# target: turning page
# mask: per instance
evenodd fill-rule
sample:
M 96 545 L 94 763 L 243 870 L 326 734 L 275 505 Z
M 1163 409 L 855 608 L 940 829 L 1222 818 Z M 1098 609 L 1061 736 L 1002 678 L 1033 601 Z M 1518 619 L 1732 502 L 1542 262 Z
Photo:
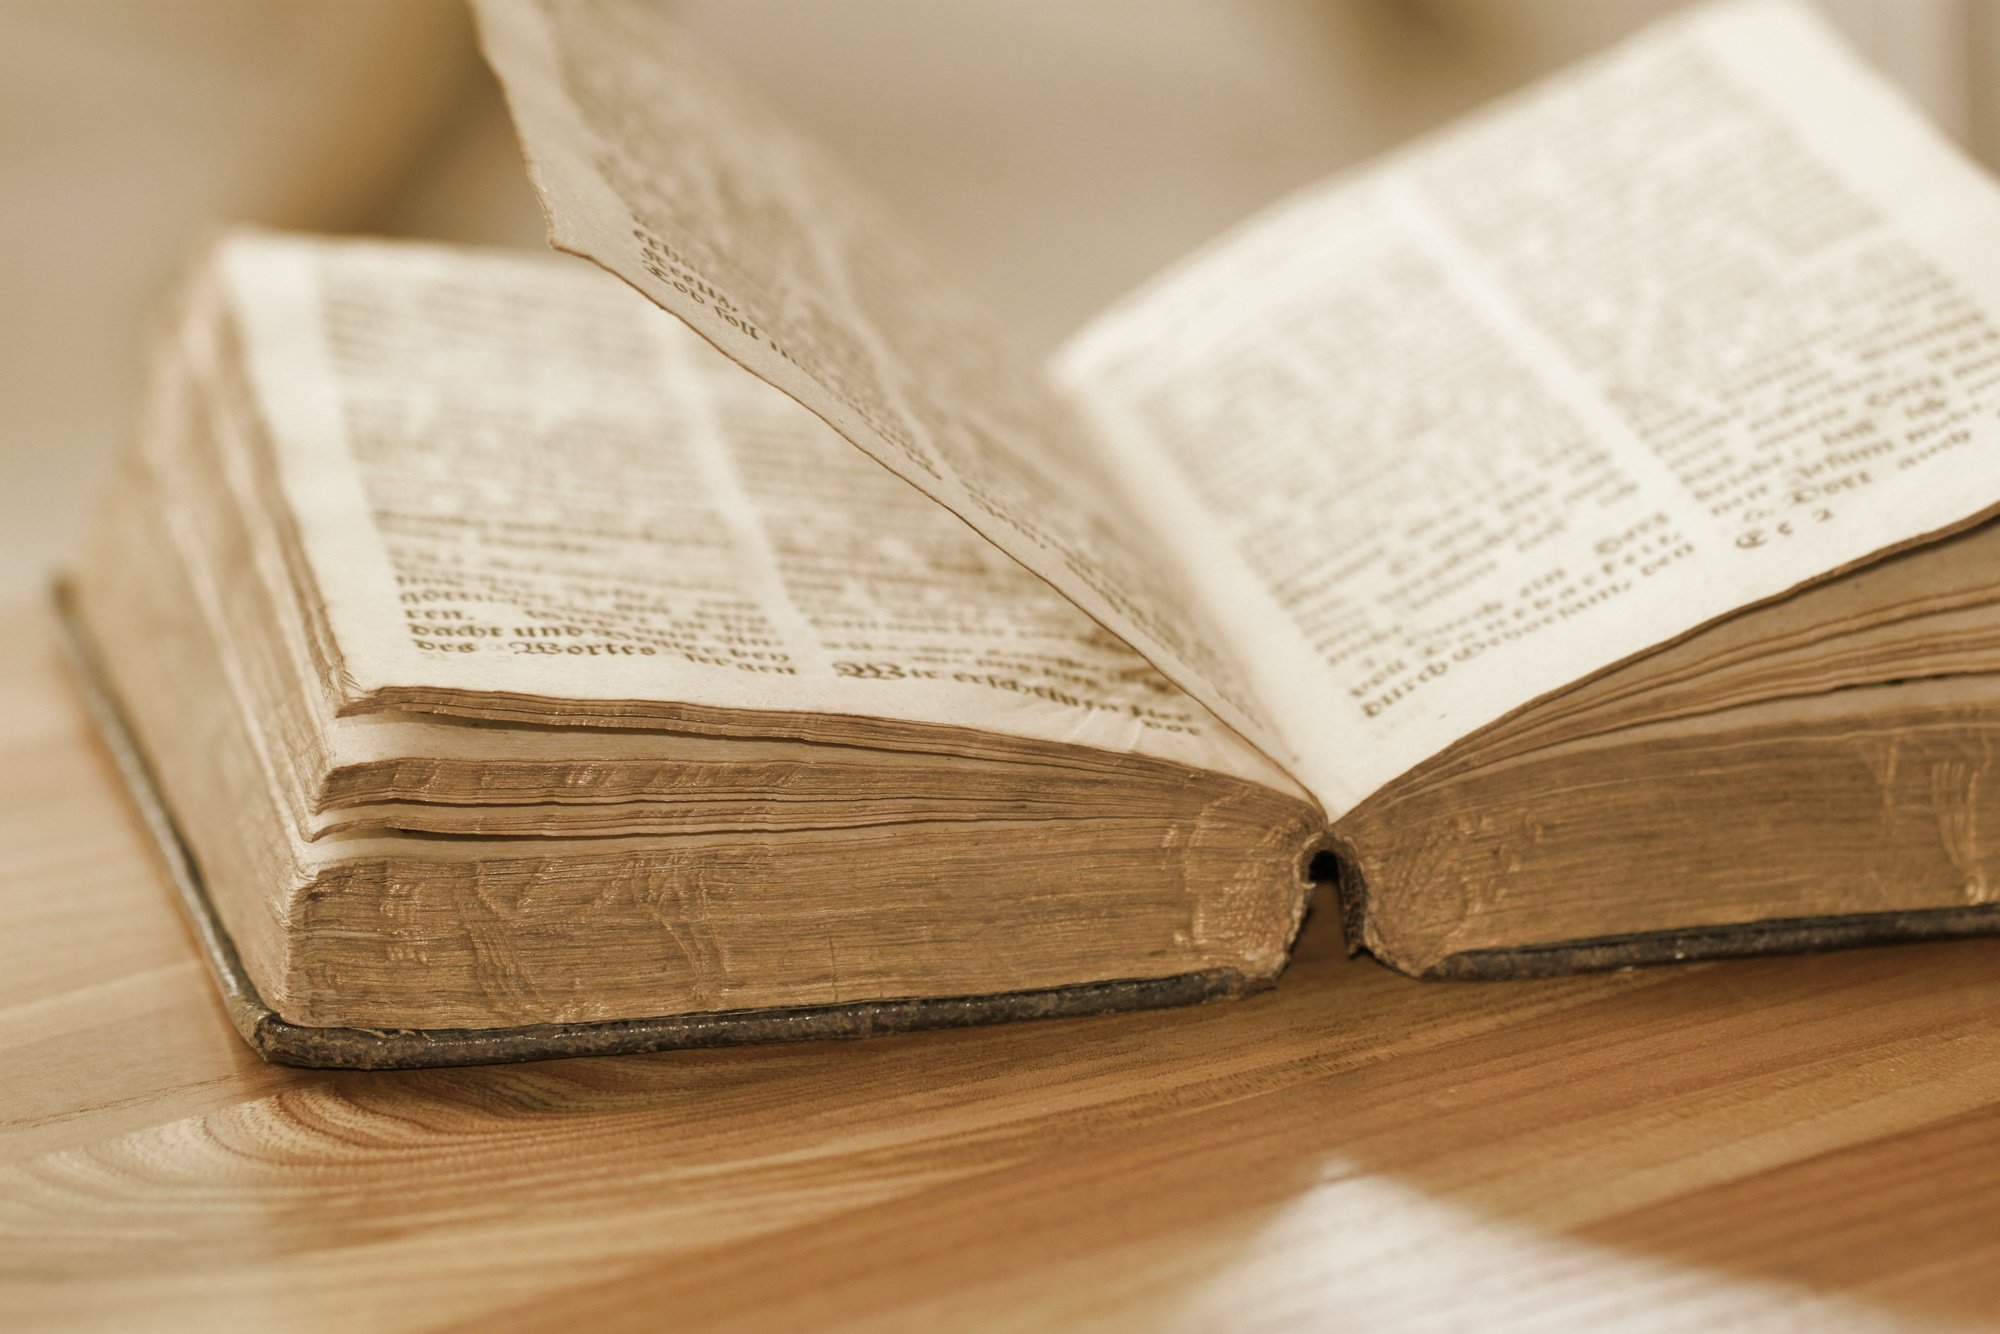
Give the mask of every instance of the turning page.
M 1060 376 L 1103 428 L 1131 493 L 1163 529 L 1180 535 L 1210 612 L 1223 624 L 1301 762 L 1296 772 L 1335 818 L 1428 756 L 1524 704 L 1753 602 L 1989 513 L 2000 498 L 2000 194 L 1800 6 L 1753 2 L 1698 11 L 1372 168 L 1289 201 L 1165 276 L 1082 333 L 1060 358 Z
M 659 7 L 619 0 L 479 0 L 482 43 L 505 89 L 556 246 L 598 262 L 687 323 L 730 357 L 798 400 L 882 464 L 939 502 L 1075 602 L 1247 737 L 1273 752 L 1279 741 L 1181 571 L 1104 470 L 1094 438 L 1040 372 L 1003 348 L 970 302 L 926 264 L 911 241 L 867 200 L 683 42 Z

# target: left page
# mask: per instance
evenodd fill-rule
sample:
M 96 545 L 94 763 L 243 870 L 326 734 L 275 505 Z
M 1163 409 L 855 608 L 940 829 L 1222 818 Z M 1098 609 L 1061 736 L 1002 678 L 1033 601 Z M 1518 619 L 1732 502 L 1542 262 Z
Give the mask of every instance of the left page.
M 1144 755 L 1294 790 L 1277 768 L 1080 611 L 931 502 L 868 461 L 800 406 L 735 365 L 613 279 L 573 261 L 404 243 L 338 242 L 242 233 L 223 244 L 219 266 L 284 496 L 355 694 L 425 688 L 566 701 L 665 703 L 690 728 L 897 740 L 880 722 L 928 725 L 932 746 L 973 746 L 983 734 Z
M 659 7 L 616 0 L 479 0 L 482 42 L 504 88 L 557 246 L 598 262 L 688 324 L 732 358 L 798 400 L 882 464 L 927 494 L 1064 594 L 1269 754 L 1280 743 L 1222 636 L 1202 609 L 1169 544 L 1156 538 L 1099 459 L 1094 436 L 1036 368 L 1003 348 L 975 307 L 933 268 L 898 227 L 684 42 Z

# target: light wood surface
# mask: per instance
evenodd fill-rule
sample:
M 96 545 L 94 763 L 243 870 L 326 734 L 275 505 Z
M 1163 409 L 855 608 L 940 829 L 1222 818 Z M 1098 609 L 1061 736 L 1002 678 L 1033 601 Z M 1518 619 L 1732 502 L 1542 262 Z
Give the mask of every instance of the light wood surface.
M 1342 956 L 1334 920 L 1322 913 L 1276 992 L 1196 1010 L 826 1044 L 400 1074 L 313 1073 L 262 1066 L 230 1030 L 58 660 L 45 615 L 25 607 L 0 616 L 0 1329 L 852 1328 L 1583 1328 L 1918 1328 L 1976 1326 L 2000 1309 L 2000 940 L 1525 983 L 1421 985 Z

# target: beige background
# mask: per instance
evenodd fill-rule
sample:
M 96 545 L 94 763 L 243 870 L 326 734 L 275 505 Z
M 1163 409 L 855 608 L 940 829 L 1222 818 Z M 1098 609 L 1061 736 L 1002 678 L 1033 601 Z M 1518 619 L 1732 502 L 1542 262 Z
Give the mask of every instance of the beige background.
M 1040 352 L 1122 290 L 1275 196 L 1429 127 L 1674 7 L 1670 0 L 708 0 L 681 0 L 687 23 L 901 212 L 989 300 L 1023 347 Z M 495 89 L 476 57 L 465 13 L 442 0 L 9 0 L 0 19 L 0 599 L 29 596 L 72 545 L 102 470 L 127 433 L 149 315 L 203 235 L 231 221 L 538 246 L 542 233 Z M 1991 161 L 1997 121 L 1985 99 L 2000 16 L 1993 0 L 1827 0 L 1825 7 L 1953 133 Z

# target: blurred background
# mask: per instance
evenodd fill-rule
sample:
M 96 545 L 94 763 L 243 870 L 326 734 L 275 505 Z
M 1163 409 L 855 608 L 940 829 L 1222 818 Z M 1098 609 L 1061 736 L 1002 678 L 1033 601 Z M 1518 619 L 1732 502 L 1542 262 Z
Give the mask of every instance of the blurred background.
M 1283 193 L 1435 125 L 1677 7 L 1667 0 L 660 0 L 900 213 L 998 312 L 1019 344 L 1036 355 L 1150 272 Z M 229 221 L 539 248 L 543 232 L 496 88 L 478 60 L 468 17 L 452 0 L 7 0 L 0 12 L 0 597 L 30 598 L 70 549 L 110 457 L 125 444 L 150 317 L 194 247 Z M 1821 6 L 1949 131 L 1990 166 L 2000 159 L 2000 0 L 1822 0 Z

